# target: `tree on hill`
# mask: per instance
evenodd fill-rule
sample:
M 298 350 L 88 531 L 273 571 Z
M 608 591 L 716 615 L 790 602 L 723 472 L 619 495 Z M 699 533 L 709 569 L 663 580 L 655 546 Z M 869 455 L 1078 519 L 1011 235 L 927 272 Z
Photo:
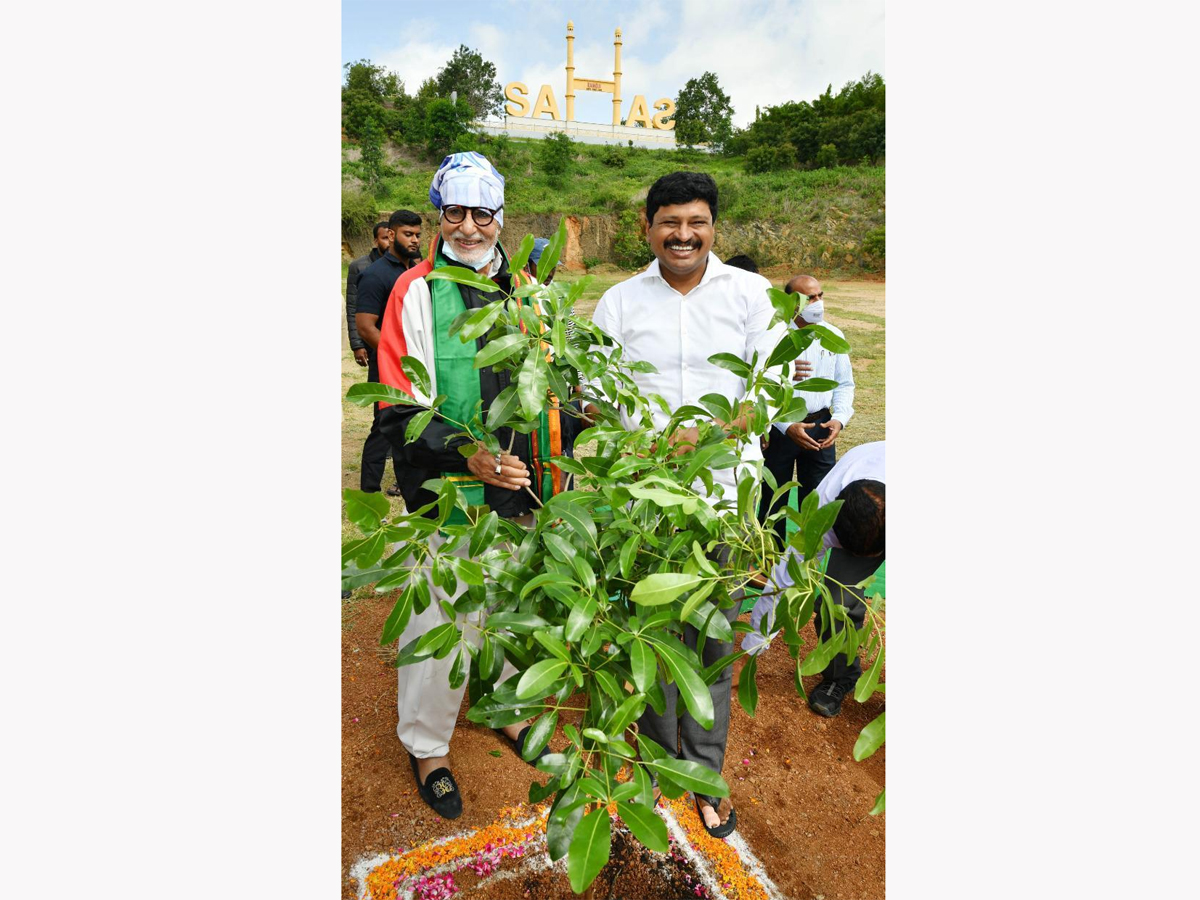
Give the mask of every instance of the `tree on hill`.
M 716 75 L 706 71 L 702 76 L 688 80 L 676 99 L 675 126 L 676 140 L 687 147 L 706 142 L 717 150 L 721 149 L 732 133 L 732 115 L 734 111 L 729 98 L 721 88 Z
M 403 83 L 397 74 L 366 59 L 344 65 L 346 75 L 342 90 L 342 126 L 349 136 L 361 139 L 368 120 L 372 119 L 390 136 L 394 136 L 398 130 L 403 110 L 409 101 L 405 94 Z
M 345 64 L 346 76 L 343 92 L 343 99 L 350 93 L 358 92 L 380 104 L 389 103 L 404 95 L 404 85 L 397 73 L 387 70 L 384 66 L 376 65 L 365 59 L 361 59 L 356 62 Z
M 483 59 L 480 53 L 461 44 L 446 65 L 439 71 L 435 81 L 439 97 L 448 99 L 455 90 L 460 100 L 466 98 L 478 118 L 491 114 L 500 114 L 504 101 L 503 91 L 496 77 L 496 68 L 494 64 Z

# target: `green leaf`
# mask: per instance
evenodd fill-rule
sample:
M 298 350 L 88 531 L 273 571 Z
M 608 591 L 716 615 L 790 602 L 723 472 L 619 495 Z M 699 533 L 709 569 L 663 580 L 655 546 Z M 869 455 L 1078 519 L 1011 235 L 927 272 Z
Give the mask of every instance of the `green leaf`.
M 528 345 L 528 339 L 526 335 L 521 333 L 510 333 L 490 341 L 476 355 L 473 367 L 477 370 L 497 363 L 513 355 Z
M 680 619 L 685 620 L 706 600 L 713 591 L 718 582 L 714 580 L 706 581 L 706 582 L 688 598 L 680 612 Z
M 884 649 L 881 647 L 870 668 L 859 677 L 856 683 L 854 697 L 859 703 L 863 703 L 873 694 L 881 673 L 884 657 Z
M 609 860 L 611 844 L 611 827 L 609 814 L 606 806 L 602 806 L 586 814 L 575 829 L 568 852 L 568 873 L 572 890 L 576 893 L 582 893 L 592 882 Z
M 565 217 L 561 217 L 558 227 L 538 260 L 537 267 L 537 278 L 538 282 L 544 282 L 546 278 L 557 266 L 560 256 L 566 244 L 567 236 Z
M 791 321 L 795 316 L 799 295 L 789 294 L 782 290 L 773 286 L 767 289 L 767 293 L 777 318 L 773 318 L 772 323 L 779 320 Z
M 428 425 L 433 417 L 435 411 L 432 409 L 427 409 L 417 414 L 411 418 L 406 428 L 405 437 L 406 442 L 411 443 L 417 440 Z
M 587 631 L 591 625 L 595 615 L 597 607 L 596 601 L 590 596 L 584 596 L 581 602 L 573 604 L 564 631 L 564 639 L 571 642 L 578 641 Z
M 718 797 L 729 797 L 729 787 L 721 775 L 694 761 L 665 757 L 644 763 L 656 772 L 665 772 L 674 783 L 688 790 L 709 796 Z
M 734 418 L 731 406 L 727 398 L 719 394 L 713 393 L 709 393 L 699 398 L 699 402 L 716 418 L 723 422 L 727 423 Z
M 493 303 L 474 312 L 464 325 L 459 334 L 460 340 L 464 343 L 474 340 L 489 331 L 503 310 L 503 303 Z M 452 329 L 450 334 L 454 335 Z
M 748 378 L 752 371 L 751 367 L 741 358 L 730 353 L 722 352 L 708 357 L 708 362 L 734 373 L 743 378 Z
M 547 404 L 548 374 L 544 358 L 540 350 L 534 350 L 528 354 L 519 372 L 517 379 L 517 391 L 525 418 L 531 420 L 535 418 Z
M 530 633 L 538 629 L 549 627 L 549 623 L 544 619 L 531 613 L 503 612 L 490 614 L 486 622 L 486 627 L 490 629 L 505 629 L 517 633 Z
M 656 814 L 651 806 L 635 801 L 619 804 L 618 811 L 621 818 L 640 842 L 651 850 L 660 853 L 666 853 L 669 849 L 665 822 Z
M 551 633 L 549 630 L 535 632 L 534 637 L 536 641 L 564 662 L 570 662 L 570 657 L 569 652 L 565 644 Z
M 498 285 L 490 279 L 470 269 L 459 266 L 447 266 L 434 269 L 425 276 L 427 281 L 444 280 L 473 287 L 486 293 L 494 292 L 500 289 Z
M 885 811 L 885 796 L 886 788 L 879 793 L 873 806 L 869 814 L 873 816 L 881 814 Z
M 526 699 L 545 695 L 549 686 L 555 682 L 567 668 L 567 662 L 556 659 L 548 659 L 537 662 L 523 673 L 517 686 L 516 696 L 521 699 Z
M 631 495 L 640 499 L 648 499 L 660 506 L 665 507 L 680 505 L 693 498 L 658 487 L 638 484 L 630 484 L 627 488 Z
M 816 338 L 820 340 L 822 348 L 834 354 L 845 354 L 850 352 L 850 344 L 823 325 L 814 324 L 806 326 L 805 331 L 809 331 L 814 334 Z
M 629 696 L 613 714 L 606 726 L 607 732 L 618 737 L 640 716 L 646 705 L 645 696 L 639 693 Z
M 837 388 L 839 383 L 831 379 L 814 377 L 797 382 L 794 382 L 794 389 L 809 392 L 822 392 L 831 391 Z
M 758 700 L 758 689 L 756 683 L 756 677 L 757 657 L 751 655 L 739 674 L 738 695 L 739 702 L 748 715 L 754 717 Z
M 390 385 L 374 382 L 366 382 L 353 385 L 348 389 L 346 396 L 347 400 L 360 406 L 368 406 L 376 402 L 383 402 L 396 405 L 424 405 L 417 402 L 413 396 Z
M 349 489 L 343 489 L 343 495 L 346 516 L 364 532 L 376 530 L 379 526 L 382 518 L 390 514 L 391 507 L 389 502 L 383 494 L 377 492 L 371 493 Z
M 402 592 L 384 625 L 380 641 L 381 645 L 386 645 L 397 639 L 403 632 L 410 619 L 415 589 L 410 587 Z
M 884 561 L 873 574 L 855 586 L 864 590 L 865 595 L 870 598 L 885 597 L 885 571 L 886 561 Z
M 489 755 L 499 758 L 503 757 L 503 752 L 494 748 L 493 750 L 488 751 Z
M 410 381 L 415 390 L 427 395 L 431 395 L 431 383 L 427 370 L 421 361 L 411 356 L 402 356 L 401 361 L 402 371 Z
M 587 801 L 587 797 L 579 797 L 580 792 L 577 782 L 560 794 L 556 805 L 552 810 L 547 821 L 547 847 L 550 858 L 555 861 L 567 855 L 572 837 L 583 815 L 583 808 Z M 550 754 L 563 760 L 562 770 L 565 770 L 566 761 L 563 754 Z M 540 770 L 547 762 L 549 757 L 543 757 L 537 766 Z
M 633 562 L 636 557 L 641 541 L 641 534 L 635 533 L 628 537 L 620 550 L 619 559 L 619 566 L 621 574 L 624 579 L 628 579 L 632 569 Z
M 534 759 L 545 746 L 553 735 L 558 719 L 558 710 L 552 710 L 539 717 L 526 734 L 524 749 L 521 755 L 527 762 Z
M 714 712 L 710 691 L 697 672 L 667 641 L 653 637 L 649 638 L 659 650 L 662 658 L 675 681 L 680 695 L 692 716 L 703 729 L 711 729 L 714 721 Z
M 861 761 L 871 756 L 885 741 L 885 713 L 881 713 L 863 728 L 854 746 L 853 754 L 855 761 Z
M 831 528 L 844 501 L 840 500 L 834 500 L 815 510 L 805 523 L 802 545 L 801 549 L 806 559 L 814 559 L 818 554 L 825 533 Z
M 562 518 L 581 537 L 593 545 L 597 543 L 597 530 L 590 513 L 579 508 L 588 497 L 577 490 L 558 494 L 546 503 L 545 507 L 552 515 Z
M 469 672 L 470 662 L 470 657 L 469 653 L 464 652 L 464 648 L 460 646 L 456 656 L 452 664 L 448 680 L 449 686 L 452 690 L 456 690 L 462 686 L 466 679 Z
M 640 639 L 635 639 L 630 645 L 629 649 L 632 679 L 638 691 L 643 693 L 648 691 L 656 676 L 656 665 L 654 652 Z
M 657 606 L 671 602 L 685 592 L 697 586 L 702 580 L 699 576 L 680 573 L 655 573 L 647 576 L 637 583 L 630 594 L 632 600 L 642 606 Z
M 527 234 L 522 240 L 515 254 L 510 258 L 509 267 L 511 272 L 519 272 L 525 268 L 535 243 L 535 237 L 531 234 Z
M 510 421 L 513 414 L 519 407 L 519 398 L 516 384 L 510 384 L 500 391 L 495 400 L 485 414 L 486 427 L 493 432 Z
M 843 645 L 845 636 L 844 629 L 821 643 L 805 658 L 801 667 L 800 674 L 806 676 L 816 674 L 823 671 Z

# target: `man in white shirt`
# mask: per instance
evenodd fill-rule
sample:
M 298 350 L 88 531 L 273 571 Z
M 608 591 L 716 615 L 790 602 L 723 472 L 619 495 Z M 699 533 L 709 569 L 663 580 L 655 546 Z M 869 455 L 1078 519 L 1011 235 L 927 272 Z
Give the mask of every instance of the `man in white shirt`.
M 824 535 L 822 553 L 828 554 L 826 574 L 830 582 L 853 586 L 869 577 L 885 559 L 886 478 L 885 473 L 885 441 L 864 444 L 847 451 L 817 487 L 818 507 L 839 499 L 844 502 L 833 525 Z M 809 695 L 809 707 L 826 717 L 837 716 L 844 696 L 851 691 L 862 670 L 857 658 L 849 664 L 839 652 L 823 672 L 821 684 Z M 797 552 L 790 548 L 770 574 L 768 585 L 751 613 L 750 625 L 755 630 L 743 637 L 741 648 L 754 655 L 762 652 L 770 640 L 760 633 L 760 623 L 766 615 L 768 633 L 774 625 L 774 610 L 780 594 L 795 583 L 787 572 L 788 556 Z M 853 588 L 845 591 L 830 583 L 834 601 L 845 607 L 855 628 L 861 628 L 865 615 L 862 590 Z M 822 638 L 842 629 L 842 622 L 830 623 L 822 616 L 816 620 Z
M 807 414 L 801 421 L 774 423 L 764 455 L 766 466 L 779 484 L 792 480 L 793 464 L 800 487 L 798 493 L 801 499 L 817 487 L 836 462 L 836 439 L 853 414 L 854 384 L 849 355 L 845 353 L 833 353 L 817 339 L 812 342 L 795 361 L 794 380 L 821 378 L 837 381 L 837 387 L 827 392 L 796 391 L 806 402 Z M 808 275 L 797 275 L 785 286 L 785 293 L 800 293 L 807 299 L 791 326 L 798 329 L 819 323 L 839 337 L 845 338 L 841 330 L 824 319 L 823 290 L 818 280 Z M 764 522 L 768 514 L 777 510 L 787 501 L 783 494 L 771 505 L 771 492 L 764 487 L 760 508 L 760 520 Z M 781 544 L 786 543 L 786 519 L 780 518 L 774 525 Z
M 600 299 L 592 321 L 624 348 L 624 360 L 652 362 L 657 372 L 633 374 L 642 394 L 659 393 L 673 410 L 687 404 L 697 404 L 703 395 L 715 392 L 735 402 L 746 396 L 746 379 L 707 360 L 716 353 L 732 353 L 749 362 L 757 352 L 760 366 L 787 332 L 785 323 L 770 326 L 774 314 L 767 292 L 771 284 L 760 275 L 725 265 L 711 251 L 718 205 L 716 184 L 709 175 L 692 172 L 677 172 L 659 178 L 646 196 L 647 238 L 656 258 L 646 271 L 610 288 Z M 662 684 L 667 701 L 665 715 L 659 716 L 649 706 L 639 721 L 640 733 L 659 743 L 670 755 L 692 761 L 722 771 L 729 720 L 732 670 L 728 667 L 710 688 L 714 711 L 713 729 L 706 732 L 685 709 L 677 716 L 677 685 Z M 736 817 L 730 800 L 696 795 L 697 806 L 708 833 L 722 838 L 736 828 Z M 713 470 L 714 489 L 728 498 L 736 497 L 735 468 Z M 701 657 L 706 666 L 732 650 L 732 645 L 708 639 Z M 695 426 L 674 431 L 671 441 L 683 453 L 699 439 Z M 758 441 L 751 438 L 738 447 L 744 464 L 762 458 Z M 651 404 L 655 427 L 664 428 L 670 416 Z M 685 627 L 685 643 L 695 649 L 698 633 L 691 625 Z M 736 617 L 740 603 L 722 612 L 730 622 Z M 633 430 L 640 426 L 623 412 L 623 424 Z M 745 425 L 741 417 L 720 426 Z

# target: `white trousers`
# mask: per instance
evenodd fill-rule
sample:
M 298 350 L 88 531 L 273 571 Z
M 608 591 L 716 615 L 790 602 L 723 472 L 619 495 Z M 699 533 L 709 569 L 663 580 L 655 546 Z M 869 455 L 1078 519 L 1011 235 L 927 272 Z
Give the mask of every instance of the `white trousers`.
M 453 651 L 441 660 L 430 658 L 398 669 L 398 717 L 397 734 L 405 749 L 418 759 L 448 755 L 450 742 L 466 688 L 466 681 L 456 689 L 449 687 L 449 676 L 457 651 Z M 441 606 L 442 599 L 452 603 L 465 591 L 466 585 L 460 582 L 456 592 L 450 593 L 435 585 L 427 571 L 432 600 L 424 612 L 413 615 L 398 641 L 398 647 L 403 647 L 410 641 L 449 620 Z M 481 645 L 480 626 L 489 611 L 483 610 L 456 618 L 466 640 L 476 647 Z M 506 658 L 497 685 L 518 672 Z M 429 537 L 430 550 L 436 551 L 447 540 L 436 532 Z M 454 553 L 461 557 L 467 557 L 467 548 L 465 544 Z

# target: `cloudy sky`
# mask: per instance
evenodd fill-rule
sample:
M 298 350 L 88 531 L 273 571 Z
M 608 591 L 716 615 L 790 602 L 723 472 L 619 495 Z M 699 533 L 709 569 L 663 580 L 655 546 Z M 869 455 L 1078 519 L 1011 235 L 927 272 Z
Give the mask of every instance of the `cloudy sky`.
M 884 0 L 528 0 L 458 0 L 435 6 L 427 0 L 342 0 L 342 63 L 364 58 L 400 73 L 410 94 L 448 60 L 457 46 L 465 44 L 496 64 L 500 84 L 518 80 L 529 86 L 531 104 L 541 84 L 551 84 L 561 112 L 565 117 L 566 21 L 573 20 L 576 77 L 612 79 L 614 29 L 622 28 L 622 116 L 627 116 L 634 95 L 643 94 L 651 106 L 659 97 L 675 98 L 688 79 L 713 70 L 733 102 L 735 125 L 743 126 L 753 119 L 755 105 L 766 106 L 790 100 L 812 100 L 831 83 L 835 90 L 870 71 L 884 75 Z M 576 121 L 611 122 L 611 95 L 577 91 L 575 110 Z

